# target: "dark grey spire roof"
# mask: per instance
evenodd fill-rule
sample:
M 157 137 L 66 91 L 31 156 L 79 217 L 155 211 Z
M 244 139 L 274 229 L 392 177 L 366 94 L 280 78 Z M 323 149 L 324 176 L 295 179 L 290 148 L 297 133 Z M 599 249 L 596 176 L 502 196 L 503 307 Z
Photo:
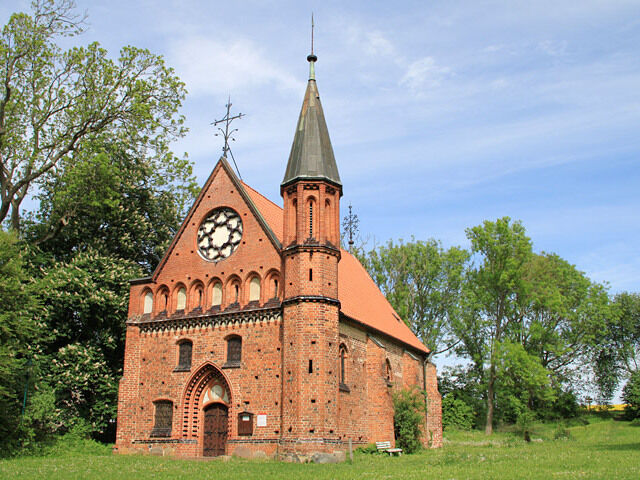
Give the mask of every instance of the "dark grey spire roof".
M 291 151 L 286 170 L 281 186 L 283 187 L 297 180 L 306 179 L 326 180 L 340 187 L 342 186 L 322 108 L 315 79 L 314 70 L 315 56 L 310 55 L 310 76 L 296 130 Z

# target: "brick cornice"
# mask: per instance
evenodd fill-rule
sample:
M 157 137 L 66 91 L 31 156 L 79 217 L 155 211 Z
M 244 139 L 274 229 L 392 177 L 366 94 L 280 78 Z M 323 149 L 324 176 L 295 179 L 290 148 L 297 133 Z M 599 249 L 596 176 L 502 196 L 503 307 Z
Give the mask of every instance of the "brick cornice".
M 138 327 L 142 333 L 147 332 L 165 331 L 183 328 L 197 328 L 210 327 L 222 325 L 230 325 L 254 322 L 267 322 L 276 321 L 281 319 L 282 309 L 279 305 L 274 307 L 237 310 L 226 312 L 220 312 L 216 313 L 210 312 L 197 315 L 187 315 L 155 318 L 148 315 L 130 318 L 127 322 L 128 326 Z
M 304 244 L 293 244 L 281 250 L 284 256 L 290 256 L 297 253 L 304 252 L 316 252 L 331 255 L 337 257 L 340 261 L 341 254 L 340 249 L 330 244 L 310 243 Z
M 285 299 L 282 303 L 283 306 L 287 306 L 287 305 L 306 302 L 315 303 L 322 303 L 334 305 L 338 306 L 339 309 L 342 303 L 337 299 L 325 296 L 300 295 L 298 296 L 292 297 Z

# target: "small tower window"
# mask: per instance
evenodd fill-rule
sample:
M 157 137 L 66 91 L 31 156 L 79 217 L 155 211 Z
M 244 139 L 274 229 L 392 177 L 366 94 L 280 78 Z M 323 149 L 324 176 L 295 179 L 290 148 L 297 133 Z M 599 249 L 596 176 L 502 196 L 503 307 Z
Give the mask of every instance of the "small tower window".
M 309 237 L 312 238 L 313 236 L 313 202 L 310 202 L 309 205 Z
M 143 314 L 148 314 L 152 313 L 153 307 L 153 295 L 151 291 L 147 291 L 147 292 L 144 297 Z
M 235 294 L 234 299 L 234 303 L 238 303 L 239 299 L 239 286 L 240 285 L 236 284 L 234 286 L 234 292 Z
M 169 437 L 171 434 L 172 426 L 173 402 L 166 400 L 159 400 L 154 403 L 155 409 L 154 426 L 150 436 L 153 437 Z
M 349 387 L 346 384 L 347 379 L 346 376 L 346 366 L 347 350 L 345 345 L 341 343 L 339 350 L 339 388 L 341 391 L 348 392 L 350 391 Z
M 179 358 L 178 365 L 176 370 L 190 370 L 192 361 L 192 342 L 188 340 L 179 343 Z

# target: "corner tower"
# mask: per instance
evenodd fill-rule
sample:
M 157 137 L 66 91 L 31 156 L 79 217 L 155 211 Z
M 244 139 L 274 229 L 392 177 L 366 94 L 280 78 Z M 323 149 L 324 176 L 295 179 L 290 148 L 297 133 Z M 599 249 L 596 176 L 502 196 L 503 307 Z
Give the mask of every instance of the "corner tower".
M 338 365 L 339 337 L 338 264 L 340 260 L 339 205 L 342 187 L 321 104 L 315 78 L 315 63 L 318 59 L 313 53 L 306 58 L 310 63 L 310 74 L 284 178 L 281 184 L 281 192 L 284 202 L 284 232 L 282 256 L 284 280 L 283 321 L 283 360 L 282 437 L 285 450 L 303 452 L 332 450 L 338 442 Z

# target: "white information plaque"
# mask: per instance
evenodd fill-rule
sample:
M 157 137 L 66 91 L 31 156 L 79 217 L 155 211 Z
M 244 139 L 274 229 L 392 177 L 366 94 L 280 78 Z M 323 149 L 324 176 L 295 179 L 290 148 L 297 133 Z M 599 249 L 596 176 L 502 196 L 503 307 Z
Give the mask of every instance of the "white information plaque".
M 265 414 L 261 414 L 257 415 L 257 426 L 260 427 L 266 427 L 267 425 L 267 415 Z

